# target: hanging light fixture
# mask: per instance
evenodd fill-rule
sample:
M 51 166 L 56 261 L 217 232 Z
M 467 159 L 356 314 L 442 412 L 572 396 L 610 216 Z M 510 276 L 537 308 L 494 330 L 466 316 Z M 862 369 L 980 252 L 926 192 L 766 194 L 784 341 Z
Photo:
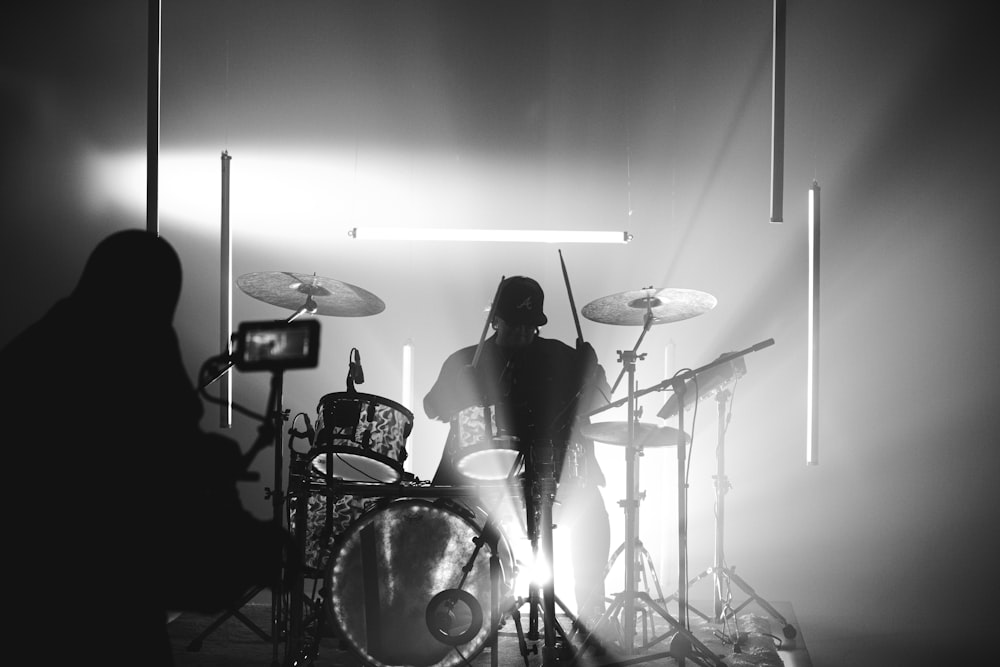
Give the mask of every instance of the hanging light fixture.
M 502 229 L 415 228 L 391 227 L 353 227 L 348 232 L 348 236 L 357 240 L 394 241 L 520 242 L 543 243 L 586 243 L 625 244 L 633 240 L 633 235 L 626 231 L 588 231 L 517 229 L 506 230 Z

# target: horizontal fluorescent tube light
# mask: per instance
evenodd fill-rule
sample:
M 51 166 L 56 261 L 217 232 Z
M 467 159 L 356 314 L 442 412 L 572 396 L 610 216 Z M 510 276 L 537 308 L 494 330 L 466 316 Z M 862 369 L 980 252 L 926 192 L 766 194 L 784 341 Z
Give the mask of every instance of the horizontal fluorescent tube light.
M 366 227 L 355 227 L 347 232 L 350 237 L 360 240 L 450 241 L 488 242 L 583 243 L 610 243 L 625 244 L 632 240 L 633 235 L 626 231 L 575 231 L 553 230 L 521 230 L 434 228 Z

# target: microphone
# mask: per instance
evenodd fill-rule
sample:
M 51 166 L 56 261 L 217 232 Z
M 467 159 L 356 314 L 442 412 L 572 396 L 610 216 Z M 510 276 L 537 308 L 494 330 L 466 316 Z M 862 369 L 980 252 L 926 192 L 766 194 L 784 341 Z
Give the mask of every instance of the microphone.
M 360 353 L 355 347 L 354 350 L 354 382 L 357 384 L 364 384 L 364 375 L 360 357 Z
M 357 348 L 352 348 L 349 354 L 349 366 L 347 378 L 347 388 L 349 392 L 355 392 L 354 384 L 362 384 L 364 381 L 364 376 L 360 358 L 360 354 Z
M 461 589 L 446 589 L 435 594 L 425 608 L 425 622 L 428 630 L 433 638 L 446 645 L 457 646 L 467 643 L 476 637 L 483 625 L 484 612 L 478 600 L 470 593 Z

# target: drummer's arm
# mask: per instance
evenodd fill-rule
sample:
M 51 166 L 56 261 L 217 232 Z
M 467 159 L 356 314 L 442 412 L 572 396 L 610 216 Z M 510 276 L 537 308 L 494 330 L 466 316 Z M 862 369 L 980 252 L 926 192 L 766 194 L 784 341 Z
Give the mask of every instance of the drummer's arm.
M 599 363 L 594 370 L 593 375 L 590 376 L 588 384 L 583 389 L 583 394 L 581 404 L 583 408 L 583 412 L 587 413 L 605 406 L 611 402 L 612 391 L 604 369 Z
M 453 356 L 446 360 L 434 384 L 423 400 L 423 406 L 426 414 L 429 418 L 447 422 L 461 410 L 477 403 L 476 383 L 473 368 Z

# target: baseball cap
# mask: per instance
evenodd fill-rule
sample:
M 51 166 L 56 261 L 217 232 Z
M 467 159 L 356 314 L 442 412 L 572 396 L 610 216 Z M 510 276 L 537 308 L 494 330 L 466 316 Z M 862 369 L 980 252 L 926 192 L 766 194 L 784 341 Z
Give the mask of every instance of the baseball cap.
M 544 293 L 538 282 L 531 278 L 523 276 L 512 276 L 502 281 L 494 314 L 510 324 L 527 324 L 535 326 L 540 326 L 547 323 L 547 318 L 543 312 Z

